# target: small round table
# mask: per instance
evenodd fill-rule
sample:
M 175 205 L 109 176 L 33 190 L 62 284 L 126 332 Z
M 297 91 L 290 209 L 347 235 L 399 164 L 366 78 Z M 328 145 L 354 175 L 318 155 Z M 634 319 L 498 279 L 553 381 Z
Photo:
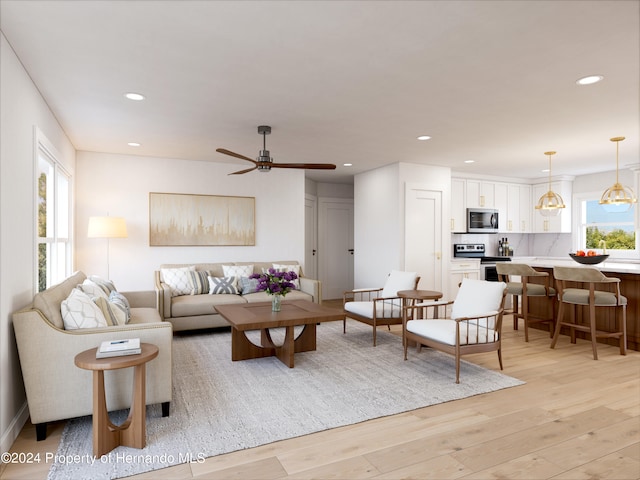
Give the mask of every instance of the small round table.
M 443 297 L 443 293 L 438 291 L 424 290 L 403 290 L 397 292 L 398 297 L 402 298 L 403 302 L 403 307 L 407 305 L 410 300 L 413 305 L 416 301 L 433 300 L 437 300 Z M 434 306 L 434 318 L 438 318 L 438 306 Z
M 159 351 L 157 346 L 146 343 L 141 343 L 141 353 L 137 354 L 96 359 L 97 347 L 79 353 L 74 360 L 75 365 L 83 369 L 93 371 L 93 453 L 95 457 L 100 457 L 120 445 L 141 449 L 145 447 L 146 441 L 146 363 L 157 357 Z M 109 419 L 106 402 L 104 379 L 104 371 L 119 369 L 133 367 L 134 371 L 132 402 L 128 418 L 119 426 L 113 424 Z

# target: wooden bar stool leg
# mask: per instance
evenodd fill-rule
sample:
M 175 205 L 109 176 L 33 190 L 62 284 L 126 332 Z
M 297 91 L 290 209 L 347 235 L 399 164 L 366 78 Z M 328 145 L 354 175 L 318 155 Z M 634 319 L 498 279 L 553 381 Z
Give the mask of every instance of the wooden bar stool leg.
M 619 339 L 620 343 L 620 355 L 626 355 L 627 351 L 627 339 L 626 316 L 626 305 L 622 305 L 622 323 L 621 327 L 622 334 Z
M 589 305 L 589 316 L 590 330 L 592 345 L 593 354 L 594 360 L 598 360 L 597 351 L 597 347 L 596 324 L 596 318 L 595 305 Z
M 557 317 L 556 318 L 556 324 L 554 330 L 553 338 L 551 343 L 550 348 L 554 349 L 558 339 L 560 333 L 562 320 L 564 312 L 564 303 L 560 302 L 559 304 Z
M 522 315 L 524 320 L 525 334 L 525 342 L 529 342 L 528 335 L 529 328 L 528 311 L 528 296 L 523 294 L 522 297 Z

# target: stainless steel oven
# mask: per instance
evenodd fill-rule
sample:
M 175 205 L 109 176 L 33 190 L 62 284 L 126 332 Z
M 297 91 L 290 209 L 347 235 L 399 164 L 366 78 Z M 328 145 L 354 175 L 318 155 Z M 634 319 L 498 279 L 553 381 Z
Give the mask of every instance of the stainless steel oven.
M 485 244 L 454 244 L 454 257 L 467 258 L 479 258 L 481 263 L 480 274 L 480 279 L 490 281 L 498 281 L 498 276 L 496 267 L 496 263 L 500 262 L 511 261 L 511 257 L 501 257 L 485 256 Z

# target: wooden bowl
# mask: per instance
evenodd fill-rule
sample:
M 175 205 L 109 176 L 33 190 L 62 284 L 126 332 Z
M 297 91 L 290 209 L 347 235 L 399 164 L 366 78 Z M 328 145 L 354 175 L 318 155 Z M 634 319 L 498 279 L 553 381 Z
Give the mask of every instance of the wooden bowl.
M 593 265 L 598 264 L 606 260 L 609 256 L 608 254 L 604 255 L 586 256 L 578 256 L 574 254 L 569 254 L 572 259 L 577 262 L 584 265 Z

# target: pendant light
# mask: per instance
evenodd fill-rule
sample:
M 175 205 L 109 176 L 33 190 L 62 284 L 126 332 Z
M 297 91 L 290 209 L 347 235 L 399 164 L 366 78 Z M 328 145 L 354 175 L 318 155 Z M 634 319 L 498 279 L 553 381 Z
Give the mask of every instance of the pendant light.
M 618 164 L 619 142 L 624 140 L 626 137 L 614 137 L 609 140 L 616 143 L 616 181 L 614 185 L 605 190 L 599 202 L 606 210 L 618 212 L 626 211 L 630 209 L 632 204 L 636 203 L 637 199 L 632 189 L 629 187 L 621 185 L 618 180 Z
M 549 190 L 545 194 L 541 196 L 535 209 L 540 211 L 543 216 L 556 216 L 560 214 L 565 207 L 564 201 L 560 195 L 552 191 L 551 186 L 551 157 L 557 153 L 554 150 L 543 153 L 549 157 Z

